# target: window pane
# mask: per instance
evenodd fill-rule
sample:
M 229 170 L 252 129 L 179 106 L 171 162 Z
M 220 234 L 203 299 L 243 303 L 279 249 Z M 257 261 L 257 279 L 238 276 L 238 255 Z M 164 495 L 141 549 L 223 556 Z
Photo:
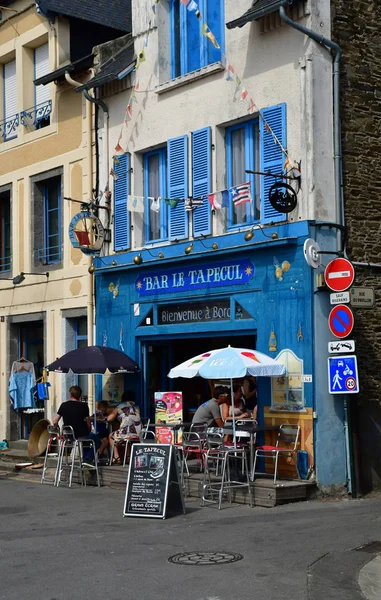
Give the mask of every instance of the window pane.
M 173 14 L 172 29 L 173 27 L 172 36 L 172 42 L 174 46 L 172 50 L 173 63 L 172 68 L 172 77 L 177 77 L 181 75 L 181 69 L 180 50 L 181 46 L 180 27 L 180 0 L 173 0 Z
M 50 211 L 48 214 L 48 235 L 50 236 L 58 233 L 58 210 L 53 210 L 55 211 Z
M 154 154 L 148 158 L 148 196 L 157 198 L 160 194 L 160 179 L 159 158 L 159 154 Z M 149 222 L 150 220 L 149 236 L 150 240 L 160 239 L 161 235 L 160 226 L 160 215 L 162 208 L 161 206 L 159 212 L 149 210 Z
M 233 130 L 231 134 L 232 156 L 232 163 L 231 167 L 232 171 L 232 185 L 238 185 L 246 182 L 247 176 L 245 172 L 245 128 Z M 233 206 L 233 224 L 246 223 L 246 204 L 242 204 L 238 206 Z
M 48 208 L 49 210 L 58 208 L 58 196 L 59 198 L 58 189 L 58 184 L 56 180 L 52 182 L 50 182 L 47 186 L 47 198 Z
M 201 33 L 200 22 L 195 16 L 194 12 L 184 11 L 186 13 L 187 23 L 187 49 L 186 47 L 188 65 L 185 72 L 190 72 L 198 69 L 202 66 L 201 61 Z
M 0 271 L 6 271 L 11 269 L 11 258 L 10 235 L 10 197 L 9 193 L 5 193 L 0 196 Z
M 85 317 L 78 319 L 77 332 L 78 335 L 81 336 L 87 336 L 87 318 Z

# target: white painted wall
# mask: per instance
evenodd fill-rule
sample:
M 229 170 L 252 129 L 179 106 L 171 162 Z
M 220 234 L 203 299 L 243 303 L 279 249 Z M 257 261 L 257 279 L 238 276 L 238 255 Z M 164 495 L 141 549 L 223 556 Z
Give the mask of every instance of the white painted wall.
M 332 62 L 328 52 L 310 39 L 286 25 L 261 35 L 259 24 L 254 22 L 239 28 L 225 31 L 225 50 L 228 62 L 232 64 L 252 98 L 261 109 L 283 102 L 287 102 L 287 147 L 291 158 L 302 163 L 302 189 L 298 196 L 298 207 L 290 216 L 290 220 L 314 219 L 335 220 L 332 133 L 332 86 L 331 82 Z M 166 0 L 160 0 L 154 16 L 150 1 L 136 0 L 133 4 L 133 30 L 136 54 L 142 49 L 145 35 L 149 32 L 148 45 L 145 51 L 146 59 L 135 73 L 139 80 L 138 102 L 132 106 L 133 116 L 123 134 L 122 145 L 132 156 L 131 193 L 143 195 L 142 153 L 163 144 L 169 139 L 210 125 L 212 129 L 213 157 L 213 190 L 226 188 L 224 127 L 247 117 L 248 101 L 242 101 L 233 82 L 226 81 L 224 70 L 200 77 L 183 76 L 186 85 L 164 91 L 168 65 L 169 34 L 168 29 L 168 6 Z M 110 112 L 110 156 L 114 155 L 130 93 L 128 90 L 106 99 Z M 299 22 L 329 37 L 329 7 L 324 0 L 309 0 L 311 15 Z M 225 3 L 225 23 L 241 15 L 251 6 L 251 0 L 238 0 Z M 132 245 L 135 249 L 141 246 L 142 241 L 140 229 L 135 222 Z M 219 229 L 214 222 L 213 231 L 218 234 Z

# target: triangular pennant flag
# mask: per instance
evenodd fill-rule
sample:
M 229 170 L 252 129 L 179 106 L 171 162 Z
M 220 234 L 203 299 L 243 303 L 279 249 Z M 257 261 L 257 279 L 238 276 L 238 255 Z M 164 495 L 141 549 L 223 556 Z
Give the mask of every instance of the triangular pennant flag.
M 177 205 L 180 199 L 167 199 L 167 198 L 164 200 L 166 204 L 167 204 L 172 208 L 176 208 Z
M 147 47 L 148 43 L 148 39 L 149 35 L 147 32 L 144 39 L 144 47 Z
M 110 170 L 110 174 L 113 178 L 115 182 L 116 181 L 120 178 L 119 177 L 115 170 L 113 169 Z
M 130 102 L 137 102 L 137 99 L 135 91 L 134 93 L 133 91 L 130 97 Z
M 198 20 L 202 20 L 202 16 L 200 11 L 198 9 L 197 11 L 196 9 L 195 14 L 198 19 Z
M 132 105 L 128 105 L 127 108 L 127 115 L 128 115 L 130 119 L 132 119 L 131 106 Z
M 190 11 L 196 11 L 198 9 L 198 5 L 196 1 L 195 3 L 195 0 L 190 0 L 190 1 L 187 6 L 187 9 Z
M 283 168 L 286 172 L 289 167 L 290 167 L 291 163 L 291 162 L 288 156 L 287 155 Z
M 117 156 L 115 156 L 113 157 L 114 165 L 115 166 L 116 166 L 120 165 L 120 161 Z
M 228 66 L 228 70 L 232 73 L 234 74 L 235 72 L 233 67 L 230 63 Z
M 214 193 L 212 194 L 208 194 L 208 200 L 210 204 L 212 210 L 220 209 L 221 208 L 221 204 L 216 200 L 216 194 Z
M 243 89 L 241 93 L 242 100 L 243 99 L 245 99 L 248 95 L 248 91 L 245 89 Z
M 204 22 L 202 28 L 202 34 L 203 36 L 208 38 L 217 49 L 221 48 L 220 47 L 214 35 L 208 26 L 206 22 Z
M 253 113 L 255 111 L 256 107 L 256 106 L 253 100 L 251 98 L 250 100 L 250 104 L 247 110 L 249 111 L 247 112 Z
M 140 82 L 138 80 L 135 84 L 134 89 L 137 90 L 139 89 Z
M 180 0 L 182 4 L 184 4 L 186 6 L 189 4 L 190 0 Z
M 120 140 L 118 140 L 118 142 L 116 146 L 115 147 L 115 151 L 118 152 L 123 152 L 124 150 L 122 146 L 120 144 Z

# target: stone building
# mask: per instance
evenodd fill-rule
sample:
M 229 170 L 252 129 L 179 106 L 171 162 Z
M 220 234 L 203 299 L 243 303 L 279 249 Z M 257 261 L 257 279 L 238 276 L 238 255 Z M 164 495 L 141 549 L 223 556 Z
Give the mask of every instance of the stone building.
M 375 306 L 371 309 L 357 309 L 355 315 L 355 336 L 361 382 L 361 389 L 358 396 L 353 397 L 350 405 L 355 465 L 359 490 L 364 492 L 381 487 L 381 415 L 380 322 L 381 318 L 380 293 L 381 248 L 380 241 L 380 218 L 381 212 L 379 196 L 380 183 L 379 166 L 381 155 L 381 94 L 380 90 L 381 60 L 380 46 L 381 6 L 377 1 L 332 0 L 332 37 L 342 47 L 341 76 L 341 111 L 343 166 L 343 187 L 345 207 L 345 223 L 347 230 L 346 252 L 351 261 L 359 264 L 356 268 L 356 285 L 375 289 Z

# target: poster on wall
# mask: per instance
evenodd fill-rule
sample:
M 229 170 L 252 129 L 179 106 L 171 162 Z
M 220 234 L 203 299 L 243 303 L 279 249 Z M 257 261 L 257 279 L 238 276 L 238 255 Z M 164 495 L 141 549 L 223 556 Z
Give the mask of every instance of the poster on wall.
M 169 427 L 164 425 L 183 421 L 183 403 L 182 392 L 155 392 L 155 424 L 158 425 L 163 424 L 163 427 L 156 428 L 156 436 L 157 442 L 165 444 L 174 443 L 174 431 Z

